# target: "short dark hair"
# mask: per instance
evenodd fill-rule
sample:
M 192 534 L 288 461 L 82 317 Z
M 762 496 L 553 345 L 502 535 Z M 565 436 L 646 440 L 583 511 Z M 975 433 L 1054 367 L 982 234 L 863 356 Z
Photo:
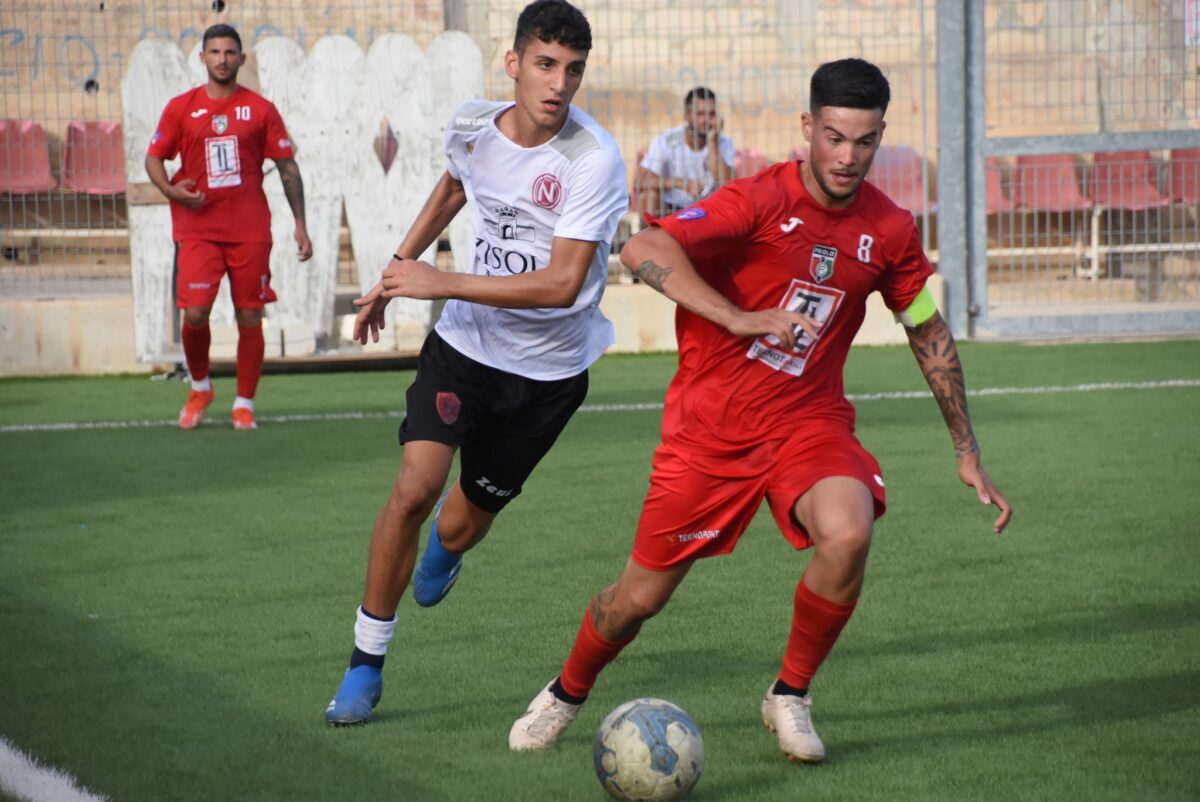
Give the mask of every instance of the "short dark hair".
M 716 93 L 704 86 L 697 86 L 690 90 L 685 97 L 684 105 L 685 110 L 691 108 L 695 100 L 709 100 L 716 101 Z
M 810 109 L 814 114 L 822 107 L 836 107 L 860 109 L 877 109 L 885 113 L 890 100 L 890 85 L 878 66 L 862 59 L 848 58 L 823 64 L 813 73 L 810 83 Z
M 231 38 L 236 42 L 238 51 L 242 52 L 242 41 L 236 29 L 229 25 L 225 24 L 215 24 L 206 29 L 202 38 L 202 49 L 206 48 L 208 40 L 216 38 Z
M 546 43 L 554 42 L 579 51 L 590 51 L 592 44 L 590 25 L 581 11 L 565 0 L 536 0 L 524 8 L 518 18 L 513 49 L 521 54 L 534 37 Z

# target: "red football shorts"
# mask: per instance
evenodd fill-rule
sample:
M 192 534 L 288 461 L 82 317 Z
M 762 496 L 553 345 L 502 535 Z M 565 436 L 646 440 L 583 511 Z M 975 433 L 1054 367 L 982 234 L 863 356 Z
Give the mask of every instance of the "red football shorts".
M 221 278 L 228 272 L 234 308 L 262 309 L 265 304 L 276 301 L 277 297 L 270 285 L 269 257 L 272 247 L 271 243 L 252 242 L 240 243 L 220 243 L 196 240 L 184 240 L 177 243 L 176 306 L 180 308 L 211 306 L 217 297 Z
M 797 500 L 822 478 L 845 475 L 861 481 L 872 493 L 876 519 L 885 512 L 885 492 L 878 462 L 849 431 L 831 430 L 825 426 L 806 437 L 803 432 L 783 445 L 759 446 L 779 449 L 760 474 L 733 477 L 713 475 L 720 467 L 709 457 L 687 461 L 669 445 L 660 445 L 654 454 L 649 491 L 640 517 L 632 555 L 639 565 L 651 570 L 664 570 L 688 561 L 731 552 L 765 498 L 783 535 L 798 550 L 812 546 L 811 538 L 791 513 Z M 698 469 L 695 465 L 708 465 L 708 472 Z

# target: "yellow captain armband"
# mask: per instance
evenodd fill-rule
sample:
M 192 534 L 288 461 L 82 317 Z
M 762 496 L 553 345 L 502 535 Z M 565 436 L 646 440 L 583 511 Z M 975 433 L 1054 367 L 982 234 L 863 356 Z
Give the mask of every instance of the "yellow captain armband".
M 918 294 L 910 306 L 902 312 L 894 313 L 895 320 L 907 328 L 914 328 L 927 321 L 935 315 L 938 311 L 932 294 L 927 285 Z

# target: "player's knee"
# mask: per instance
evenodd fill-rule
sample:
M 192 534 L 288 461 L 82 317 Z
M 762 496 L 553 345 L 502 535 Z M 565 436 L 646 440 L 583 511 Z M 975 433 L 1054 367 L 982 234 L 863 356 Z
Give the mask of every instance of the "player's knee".
M 408 520 L 414 519 L 424 521 L 432 511 L 440 494 L 434 489 L 408 483 L 398 483 L 394 487 L 388 503 L 394 514 Z
M 632 588 L 619 595 L 618 599 L 621 603 L 619 607 L 631 624 L 639 624 L 657 615 L 665 607 L 670 595 L 664 595 L 650 588 Z
M 189 326 L 194 328 L 203 326 L 208 324 L 210 312 L 209 307 L 187 307 L 184 312 L 184 317 Z
M 256 309 L 238 308 L 235 312 L 237 323 L 240 327 L 247 328 L 251 328 L 261 326 L 263 314 L 261 310 Z
M 846 563 L 860 564 L 865 562 L 871 545 L 873 528 L 872 521 L 844 521 L 839 525 L 824 531 L 817 539 L 818 548 L 823 550 L 827 556 L 833 556 Z

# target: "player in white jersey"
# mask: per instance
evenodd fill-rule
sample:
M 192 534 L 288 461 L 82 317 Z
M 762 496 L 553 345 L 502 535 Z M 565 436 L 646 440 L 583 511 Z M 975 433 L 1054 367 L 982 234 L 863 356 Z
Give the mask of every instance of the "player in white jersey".
M 384 309 L 390 298 L 447 299 L 440 319 L 425 341 L 399 433 L 404 449 L 398 477 L 372 531 L 362 605 L 358 608 L 351 664 L 325 714 L 330 725 L 365 724 L 381 697 L 383 660 L 396 627 L 396 608 L 412 577 L 414 596 L 423 607 L 439 603 L 456 581 L 464 553 L 484 537 L 496 515 L 510 502 L 586 396 L 589 367 L 616 338 L 598 306 L 606 283 L 609 245 L 629 200 L 624 166 L 612 136 L 570 102 L 581 83 L 591 42 L 590 26 L 581 12 L 564 0 L 537 0 L 523 9 L 504 65 L 515 86 L 515 102 L 468 101 L 456 111 L 446 135 L 447 168 L 375 287 L 361 299 L 353 336 L 364 343 L 384 326 Z M 445 273 L 412 257 L 423 253 L 469 201 L 476 247 L 470 273 Z M 434 512 L 429 543 L 414 576 L 420 526 Z M 460 475 L 439 502 L 457 449 L 460 453 Z

